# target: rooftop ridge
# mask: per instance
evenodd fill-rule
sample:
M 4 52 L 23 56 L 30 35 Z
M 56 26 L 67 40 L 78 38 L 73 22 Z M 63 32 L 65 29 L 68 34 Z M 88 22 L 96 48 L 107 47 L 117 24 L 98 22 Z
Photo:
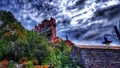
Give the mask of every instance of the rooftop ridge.
M 83 49 L 109 49 L 116 50 L 120 50 L 120 46 L 101 46 L 89 45 L 74 45 L 77 47 Z

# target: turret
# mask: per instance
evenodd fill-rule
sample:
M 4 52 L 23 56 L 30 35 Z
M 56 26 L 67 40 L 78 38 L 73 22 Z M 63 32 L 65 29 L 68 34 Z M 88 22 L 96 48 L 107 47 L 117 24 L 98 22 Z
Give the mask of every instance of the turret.
M 51 17 L 50 20 L 53 24 L 54 26 L 55 28 L 56 26 L 56 20 L 55 19 Z

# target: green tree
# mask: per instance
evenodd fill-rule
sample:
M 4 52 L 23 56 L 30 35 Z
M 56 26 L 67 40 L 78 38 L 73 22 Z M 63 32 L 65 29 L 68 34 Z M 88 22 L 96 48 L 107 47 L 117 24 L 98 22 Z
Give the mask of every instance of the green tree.
M 19 53 L 21 54 L 21 58 L 22 57 L 26 56 L 27 57 L 31 60 L 32 59 L 38 59 L 39 63 L 40 63 L 44 65 L 45 64 L 49 64 L 49 63 L 51 59 L 51 51 L 50 46 L 51 48 L 50 43 L 47 39 L 40 35 L 39 35 L 36 33 L 32 31 L 27 31 L 27 35 L 26 38 L 25 38 L 20 41 L 18 42 L 20 42 L 18 46 L 19 46 L 20 50 L 19 49 L 20 52 Z
M 11 12 L 6 11 L 2 10 L 1 12 L 0 10 L 0 20 L 2 23 L 0 27 L 0 34 L 1 38 L 3 38 L 9 41 L 16 41 L 20 39 L 18 38 L 24 38 L 26 35 L 24 27 L 21 25 L 21 23 L 16 20 Z
M 21 23 L 16 20 L 11 12 L 5 11 L 0 11 L 0 20 L 2 23 L 0 27 L 0 38 L 1 40 L 5 40 L 9 42 L 10 43 L 12 43 L 8 46 L 11 46 L 11 50 L 14 51 L 9 53 L 12 54 L 13 54 L 15 59 L 16 59 L 16 57 L 18 53 L 19 49 L 17 45 L 18 45 L 19 41 L 20 39 L 21 41 L 21 39 L 26 37 L 26 31 L 22 25 L 21 24 Z
M 52 45 L 46 38 L 44 34 L 44 37 L 43 35 L 39 35 L 33 31 L 29 31 L 24 28 L 21 24 L 21 23 L 16 20 L 11 12 L 5 11 L 0 11 L 0 58 L 4 58 L 2 57 L 7 56 L 10 58 L 10 56 L 13 60 L 14 58 L 18 60 L 23 57 L 28 57 L 29 60 L 35 59 L 39 60 L 37 61 L 43 65 L 45 65 L 51 63 L 55 64 L 57 67 L 58 68 L 65 68 L 69 67 L 71 68 L 72 63 L 70 62 L 72 62 L 69 56 L 70 50 L 71 52 L 71 47 L 68 46 L 62 41 Z
M 9 58 L 8 55 L 10 51 L 10 47 L 9 44 L 10 46 L 9 42 L 8 42 L 4 40 L 0 40 L 0 60 L 3 58 Z
M 57 65 L 57 68 L 63 68 L 70 67 L 68 68 L 72 67 L 72 62 L 70 57 L 69 56 L 71 49 L 71 47 L 66 45 L 64 42 L 65 41 L 60 41 L 62 42 L 59 42 L 53 45 L 53 63 L 56 67 Z
M 11 49 L 9 53 L 12 58 L 19 59 L 25 56 L 26 56 L 30 59 L 36 58 L 37 59 L 43 64 L 48 64 L 50 60 L 51 55 L 50 52 L 51 54 L 50 46 L 50 42 L 42 36 L 36 35 L 38 34 L 32 31 L 25 30 L 23 26 L 22 27 L 21 23 L 16 20 L 11 12 L 5 11 L 0 11 L 0 20 L 2 23 L 0 27 L 0 38 L 1 40 L 5 40 L 11 44 L 8 46 L 12 47 L 9 49 Z M 13 56 L 14 54 L 14 58 Z

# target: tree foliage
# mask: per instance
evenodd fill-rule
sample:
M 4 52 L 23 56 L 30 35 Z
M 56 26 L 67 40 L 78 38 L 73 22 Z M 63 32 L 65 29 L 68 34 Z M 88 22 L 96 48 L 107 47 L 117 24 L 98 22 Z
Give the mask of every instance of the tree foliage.
M 64 68 L 68 67 L 71 68 L 72 66 L 72 61 L 70 57 L 69 57 L 71 49 L 71 47 L 66 45 L 64 42 L 65 41 L 61 41 L 53 45 L 53 61 L 55 62 L 53 62 L 56 67 L 59 68 Z
M 22 48 L 21 51 L 21 54 L 22 52 L 23 56 L 27 56 L 29 59 L 33 59 L 34 58 L 38 59 L 40 63 L 45 64 L 50 62 L 51 54 L 50 56 L 51 51 L 50 48 L 50 44 L 48 40 L 47 40 L 43 37 L 36 34 L 35 32 L 31 31 L 27 31 L 28 35 L 27 35 L 26 39 L 20 41 L 22 42 L 19 44 L 24 43 L 24 45 L 25 46 L 20 47 Z M 25 47 L 23 49 L 22 47 Z
M 19 59 L 25 56 L 29 58 L 29 59 L 33 59 L 34 58 L 40 60 L 38 61 L 43 63 L 42 64 L 48 63 L 50 60 L 51 55 L 49 54 L 51 53 L 49 42 L 43 37 L 36 34 L 35 32 L 26 30 L 24 28 L 21 24 L 21 23 L 17 21 L 14 17 L 11 12 L 5 11 L 0 11 L 0 20 L 2 23 L 0 27 L 0 46 L 4 47 L 5 48 L 1 49 L 0 57 L 4 57 L 2 55 L 2 51 L 9 52 L 8 56 L 9 54 L 9 58 L 10 57 L 15 60 L 14 58 Z M 7 47 L 10 47 L 8 50 Z M 7 41 L 7 43 L 4 42 Z M 4 51 L 7 50 L 9 51 Z M 2 40 L 4 41 L 1 41 Z
M 6 58 L 8 56 L 10 49 L 10 47 L 9 44 L 10 46 L 9 42 L 8 42 L 4 40 L 1 40 L 0 38 L 0 61 L 2 58 Z
M 56 68 L 64 68 L 71 67 L 72 65 L 71 60 L 69 56 L 70 50 L 71 52 L 71 47 L 67 46 L 63 41 L 61 41 L 55 44 L 51 44 L 45 37 L 46 36 L 39 35 L 33 31 L 26 30 L 21 24 L 21 23 L 17 21 L 14 17 L 11 12 L 5 11 L 0 11 L 0 59 L 6 56 L 8 56 L 10 60 L 11 59 L 16 61 L 16 59 L 18 60 L 22 58 L 23 57 L 28 57 L 29 60 L 36 59 L 37 59 L 40 64 L 45 65 L 51 63 L 52 63 L 56 66 L 58 67 Z
M 11 12 L 5 11 L 0 11 L 0 20 L 2 23 L 0 27 L 0 38 L 8 41 L 16 41 L 20 39 L 18 38 L 22 38 L 25 37 L 26 34 L 25 31 L 24 27 L 21 25 L 21 23 L 16 20 Z

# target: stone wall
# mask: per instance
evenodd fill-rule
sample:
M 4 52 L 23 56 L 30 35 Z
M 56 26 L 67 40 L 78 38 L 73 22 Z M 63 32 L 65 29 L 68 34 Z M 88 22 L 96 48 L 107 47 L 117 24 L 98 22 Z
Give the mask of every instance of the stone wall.
M 81 66 L 81 68 L 120 68 L 120 47 L 118 46 L 74 46 L 73 45 L 72 50 L 71 56 L 74 64 L 77 64 Z

